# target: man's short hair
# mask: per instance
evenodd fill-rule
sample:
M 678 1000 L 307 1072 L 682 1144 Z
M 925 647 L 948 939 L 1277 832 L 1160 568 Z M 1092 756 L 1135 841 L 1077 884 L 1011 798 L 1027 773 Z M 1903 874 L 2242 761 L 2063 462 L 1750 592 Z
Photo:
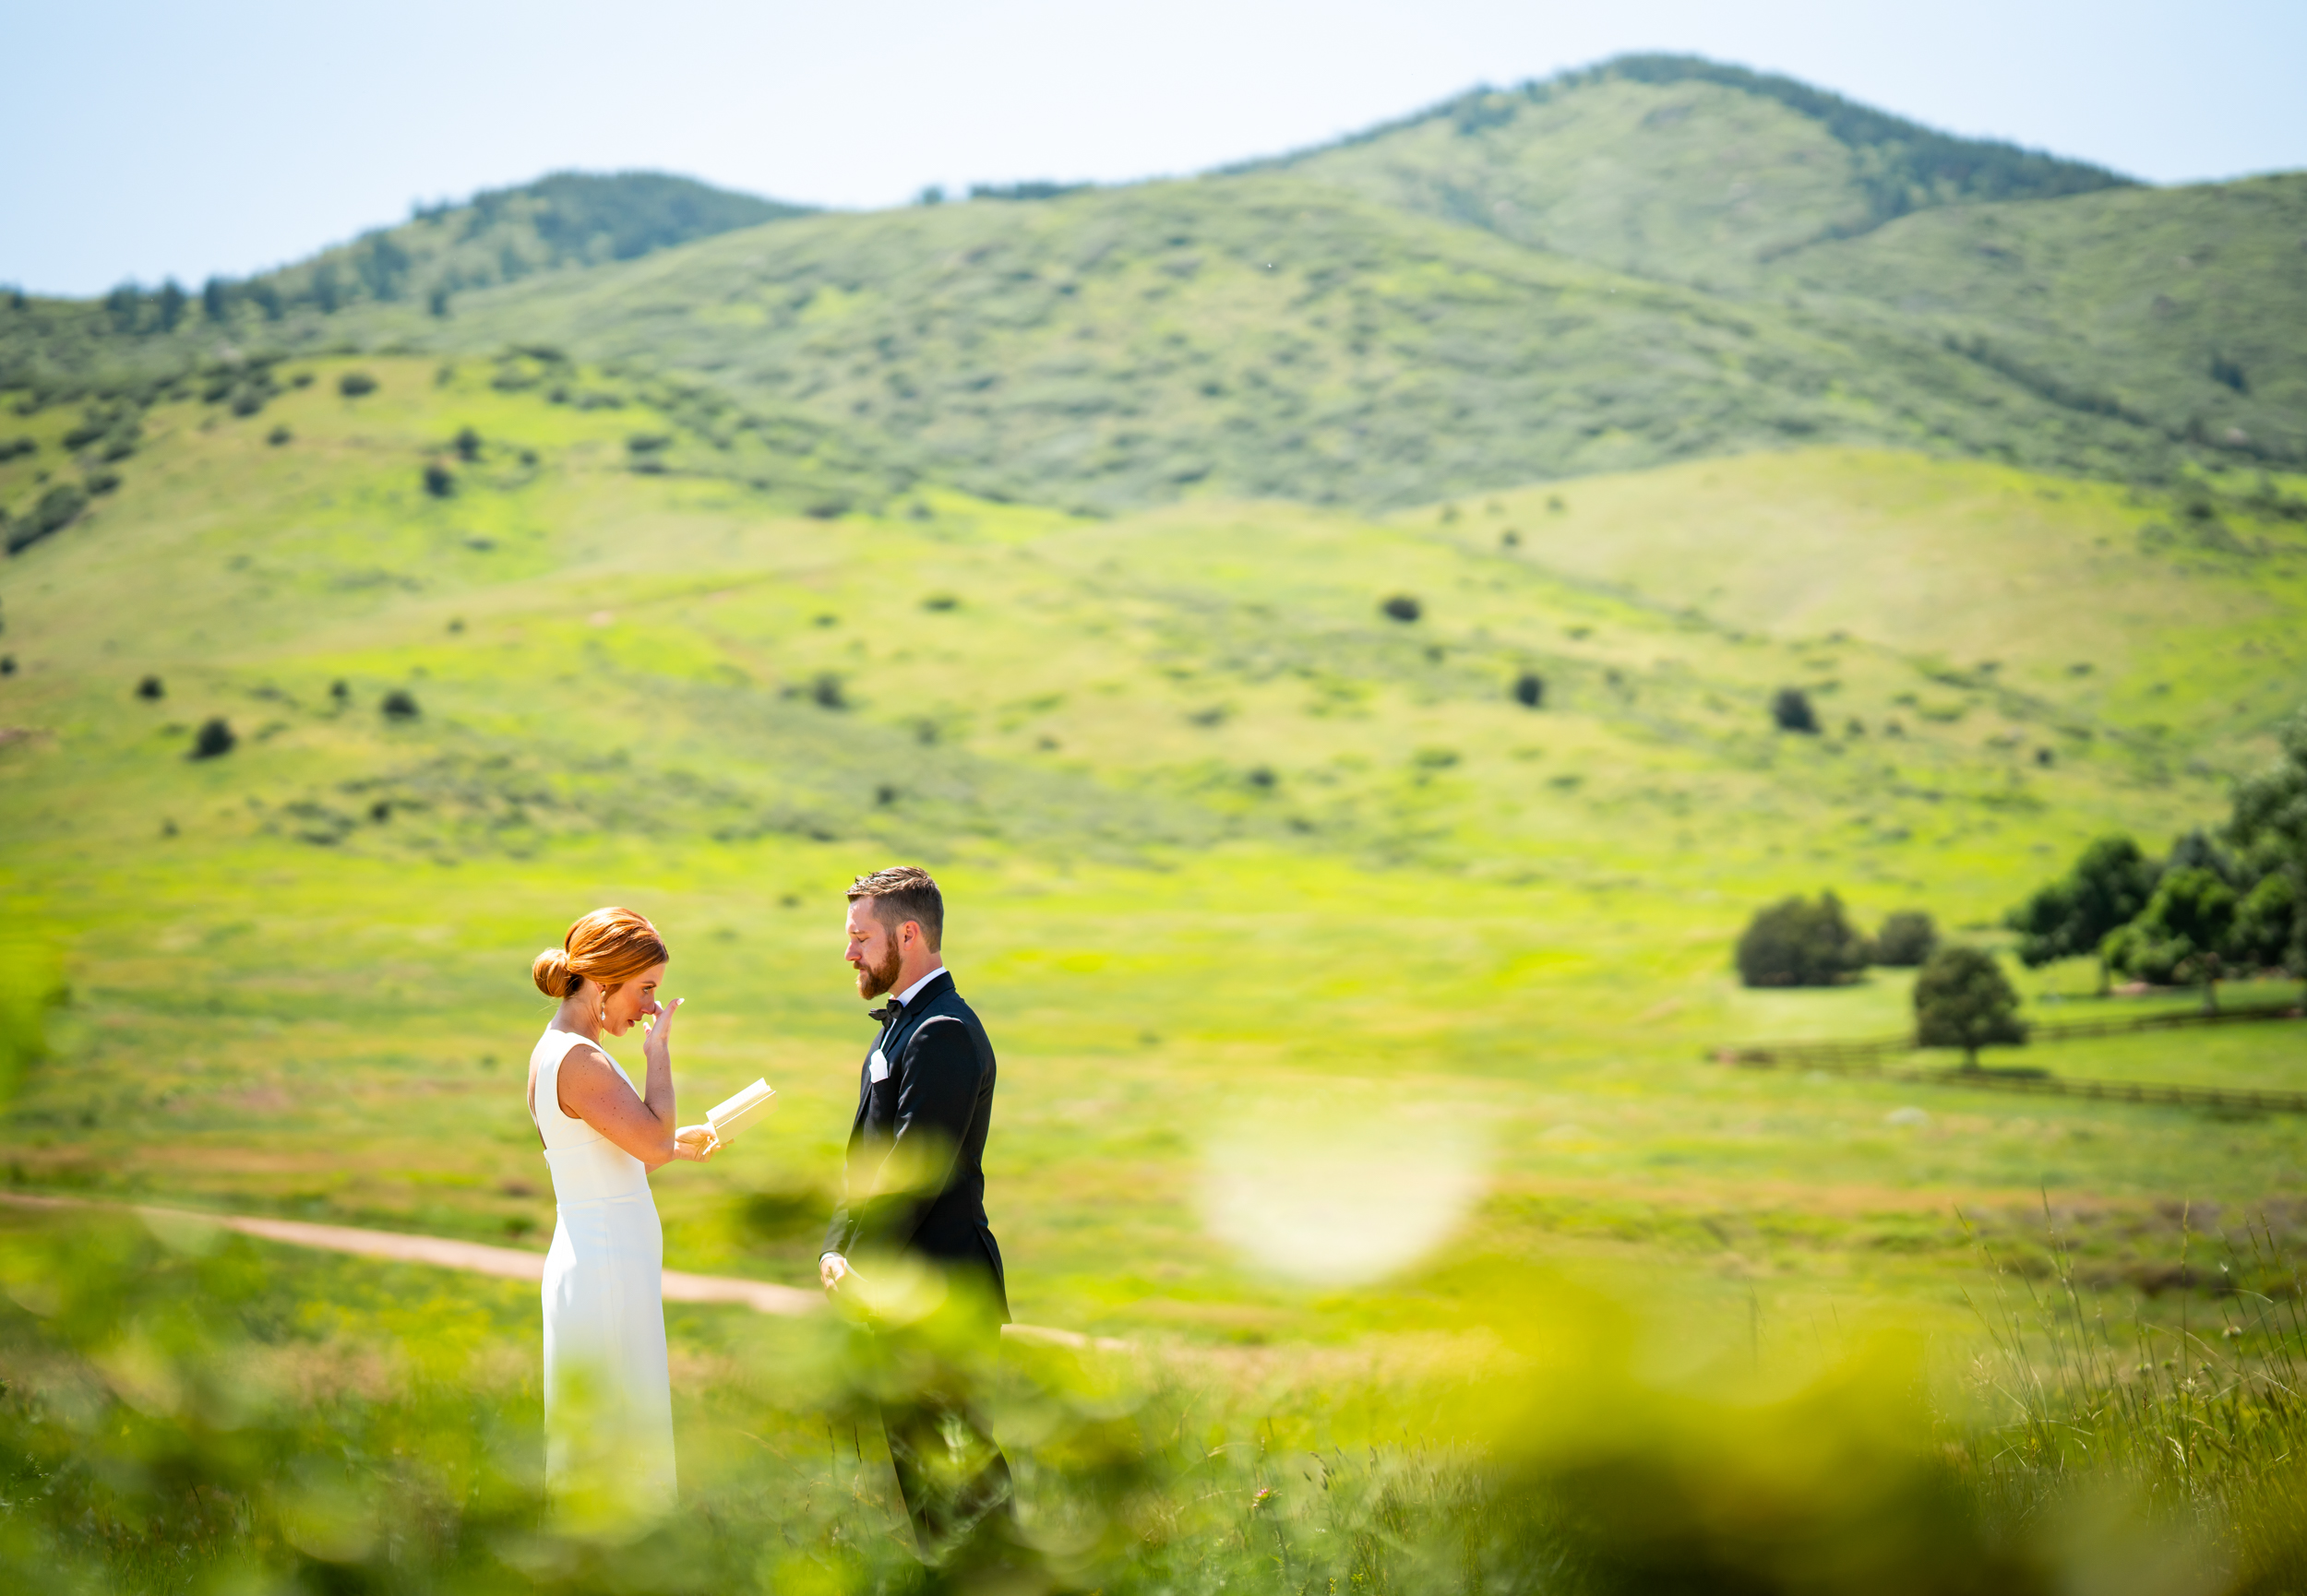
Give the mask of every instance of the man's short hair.
M 876 918 L 892 932 L 908 920 L 918 923 L 932 951 L 941 948 L 942 899 L 938 886 L 926 870 L 915 866 L 891 866 L 856 878 L 846 893 L 847 899 L 871 899 Z

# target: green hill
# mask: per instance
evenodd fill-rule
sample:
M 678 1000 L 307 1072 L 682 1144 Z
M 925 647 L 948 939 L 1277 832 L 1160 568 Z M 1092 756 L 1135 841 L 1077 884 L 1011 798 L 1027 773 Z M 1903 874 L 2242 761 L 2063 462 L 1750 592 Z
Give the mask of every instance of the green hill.
M 16 299 L 0 316 L 0 387 L 51 386 L 70 392 L 173 375 L 209 359 L 220 339 L 264 350 L 327 337 L 338 312 L 365 304 L 409 303 L 444 316 L 465 291 L 606 262 L 628 260 L 693 240 L 807 212 L 807 208 L 719 188 L 687 178 L 642 171 L 604 174 L 563 172 L 524 185 L 478 193 L 466 202 L 418 208 L 407 223 L 377 229 L 293 265 L 242 280 L 215 278 L 190 293 L 173 282 L 152 290 L 126 283 L 99 302 Z
M 1860 234 L 1905 213 L 1958 201 L 2038 199 L 2120 186 L 2126 181 L 2100 169 L 1992 142 L 1954 138 L 1788 79 L 1683 56 L 1637 54 L 1504 91 L 1477 90 L 1405 121 L 1331 146 L 1249 167 L 1289 171 L 1411 209 L 1491 231 L 1532 247 L 1566 253 L 1620 270 L 1719 288 L 1751 283 L 1759 265 L 1820 240 Z
M 1879 326 L 1919 329 L 2077 415 L 2121 417 L 2241 460 L 2299 465 L 2307 453 L 2307 173 L 2170 190 L 2119 190 L 2042 203 L 1954 207 L 1903 219 L 1867 237 L 1823 244 L 1777 263 L 1774 286 L 1832 298 Z
M 1799 84 L 1680 57 L 1635 57 L 1501 94 L 1483 93 L 1326 150 L 1182 182 L 814 217 L 661 178 L 556 178 L 415 220 L 247 285 L 220 285 L 214 304 L 137 294 L 98 305 L 32 300 L 0 306 L 0 382 L 31 403 L 137 403 L 168 382 L 234 387 L 239 364 L 348 347 L 469 356 L 524 348 L 681 385 L 735 415 L 839 435 L 846 450 L 984 494 L 1108 513 L 1179 499 L 1253 496 L 1387 509 L 1532 482 L 1774 447 L 1844 444 L 1919 449 L 2090 477 L 2173 483 L 2196 468 L 2298 464 L 2303 453 L 2300 179 L 2185 190 L 2144 190 L 2096 168 L 1923 129 Z

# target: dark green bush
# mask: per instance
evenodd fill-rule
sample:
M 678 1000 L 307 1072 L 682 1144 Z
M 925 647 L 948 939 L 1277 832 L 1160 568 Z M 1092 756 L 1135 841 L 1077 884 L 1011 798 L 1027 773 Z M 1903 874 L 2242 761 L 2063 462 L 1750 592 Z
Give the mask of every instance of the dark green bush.
M 197 760 L 219 757 L 232 751 L 238 740 L 223 717 L 212 717 L 202 723 L 197 732 L 190 757 Z
M 87 507 L 88 494 L 79 485 L 61 483 L 50 487 L 24 519 L 7 529 L 7 552 L 12 555 L 66 526 Z
M 456 486 L 455 475 L 446 466 L 436 461 L 427 461 L 422 470 L 422 482 L 424 492 L 432 497 L 444 498 L 453 495 Z
M 1738 942 L 1734 958 L 1743 983 L 1751 987 L 1823 986 L 1839 983 L 1864 969 L 1869 956 L 1865 939 L 1850 923 L 1836 895 L 1827 890 L 1814 904 L 1796 895 L 1758 911 Z
M 1542 706 L 1545 694 L 1545 682 L 1536 672 L 1524 671 L 1517 676 L 1512 690 L 1514 700 L 1526 708 L 1536 709 Z
M 36 440 L 29 436 L 18 436 L 0 440 L 0 464 L 22 456 L 28 456 L 36 452 L 39 447 Z
M 138 698 L 149 701 L 157 701 L 165 696 L 164 683 L 157 674 L 148 674 L 139 681 L 136 689 L 136 695 Z
M 452 447 L 460 459 L 469 464 L 478 460 L 482 452 L 483 443 L 481 436 L 473 427 L 467 425 L 459 430 L 452 441 Z
M 1923 911 L 1911 910 L 1892 912 L 1884 921 L 1871 947 L 1871 963 L 1886 968 L 1915 968 L 1923 965 L 1936 949 L 1939 940 L 1931 916 Z
M 420 717 L 421 709 L 414 697 L 405 689 L 395 689 L 386 694 L 381 702 L 381 711 L 388 720 L 402 721 L 412 721 Z
M 360 371 L 348 371 L 341 375 L 338 386 L 341 394 L 347 398 L 360 398 L 375 392 L 378 386 L 376 379 L 369 374 Z
M 1798 687 L 1778 688 L 1772 699 L 1770 709 L 1773 721 L 1780 731 L 1816 735 L 1820 730 L 1820 724 L 1807 694 Z
M 85 479 L 87 492 L 92 495 L 103 495 L 117 490 L 123 481 L 118 473 L 109 470 L 97 470 L 90 472 Z
M 1385 599 L 1380 605 L 1381 613 L 1390 619 L 1405 624 L 1416 622 L 1422 616 L 1422 604 L 1416 597 L 1406 594 L 1397 594 Z
M 819 706 L 827 709 L 839 710 L 848 707 L 842 679 L 837 673 L 822 673 L 814 677 L 808 691 L 810 698 Z
M 275 447 L 284 446 L 292 441 L 293 435 L 290 428 L 284 424 L 277 424 L 267 435 L 267 444 Z

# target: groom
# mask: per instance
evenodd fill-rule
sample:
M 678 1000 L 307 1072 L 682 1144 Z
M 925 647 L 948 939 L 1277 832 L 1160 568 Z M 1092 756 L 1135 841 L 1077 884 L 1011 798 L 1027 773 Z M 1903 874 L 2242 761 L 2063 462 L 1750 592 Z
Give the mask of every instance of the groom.
M 991 1360 L 1009 1317 L 1001 1257 L 985 1214 L 983 1161 L 996 1079 L 996 1059 L 982 1023 L 960 996 L 939 957 L 943 906 L 938 885 L 922 868 L 899 865 L 859 877 L 848 891 L 847 955 L 861 998 L 896 995 L 870 1015 L 882 1028 L 861 1072 L 859 1102 L 848 1144 L 844 1196 L 829 1226 L 820 1258 L 820 1279 L 830 1296 L 852 1302 L 869 1317 L 891 1307 L 891 1292 L 910 1284 L 916 1299 L 904 1316 L 942 1370 L 903 1396 L 883 1401 L 884 1424 L 897 1477 L 924 1554 L 932 1555 L 981 1525 L 1004 1529 L 1012 1508 L 1009 1465 L 974 1411 L 966 1368 Z

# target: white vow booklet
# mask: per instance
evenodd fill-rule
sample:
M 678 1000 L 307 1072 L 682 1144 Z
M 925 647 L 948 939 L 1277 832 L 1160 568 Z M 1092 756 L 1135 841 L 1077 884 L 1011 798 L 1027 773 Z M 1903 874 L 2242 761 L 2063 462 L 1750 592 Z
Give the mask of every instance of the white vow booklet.
M 707 1119 L 716 1137 L 725 1142 L 737 1131 L 767 1113 L 773 1105 L 775 1093 L 763 1078 L 758 1080 L 708 1111 Z

